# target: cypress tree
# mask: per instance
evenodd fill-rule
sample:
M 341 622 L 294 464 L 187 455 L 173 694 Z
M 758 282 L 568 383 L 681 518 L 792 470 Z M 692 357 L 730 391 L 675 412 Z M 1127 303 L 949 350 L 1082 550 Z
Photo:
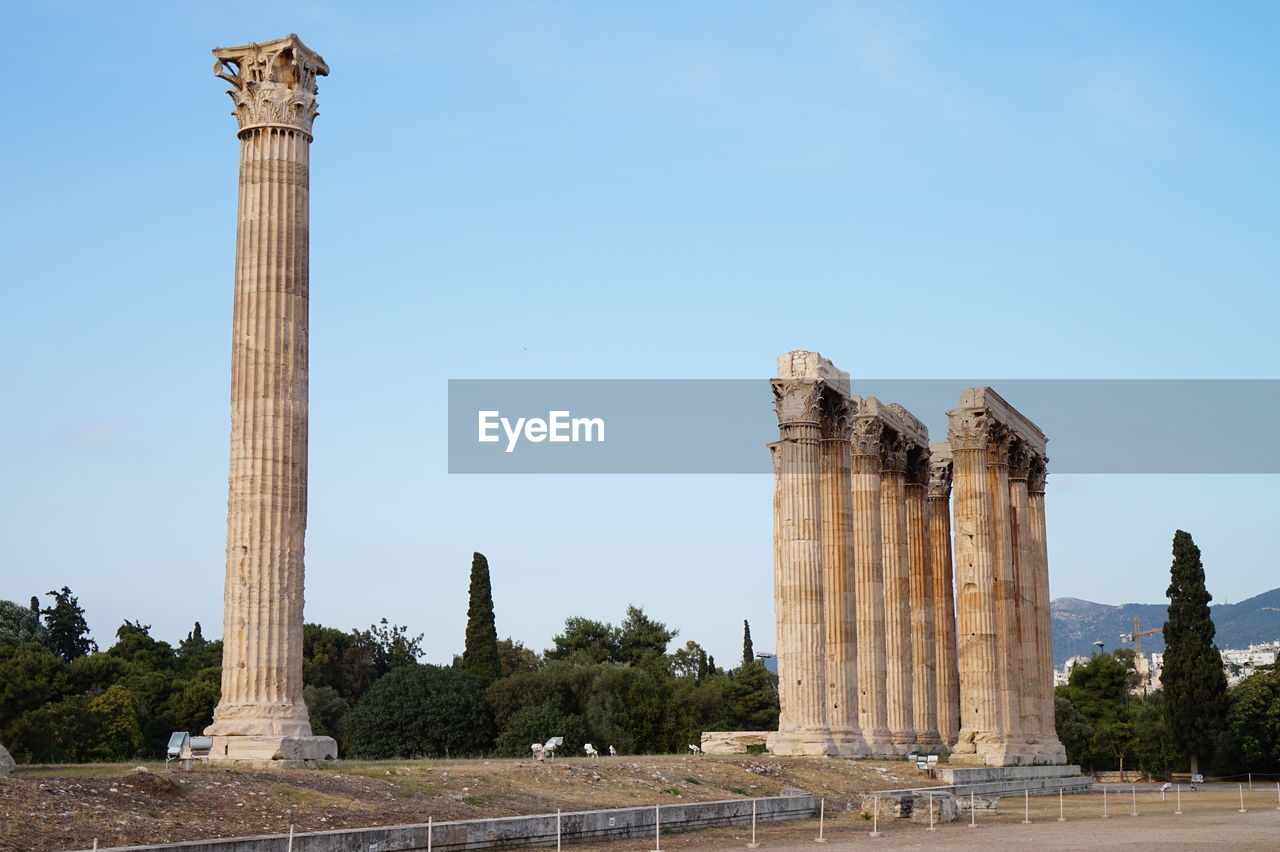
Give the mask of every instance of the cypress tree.
M 1211 754 L 1214 734 L 1222 727 L 1225 714 L 1226 681 L 1220 652 L 1214 645 L 1215 627 L 1211 619 L 1209 603 L 1212 599 L 1205 586 L 1205 575 L 1199 550 L 1189 533 L 1179 530 L 1174 535 L 1168 615 L 1163 631 L 1166 648 L 1161 676 L 1165 698 L 1166 714 L 1175 743 L 1190 759 L 1192 773 L 1199 772 L 1199 758 Z
M 473 556 L 470 580 L 469 603 L 464 652 L 462 658 L 462 668 L 486 683 L 496 680 L 501 674 L 501 667 L 488 561 L 484 555 L 477 552 Z
M 746 666 L 752 664 L 755 658 L 749 623 L 748 621 L 744 619 L 744 629 L 742 665 Z

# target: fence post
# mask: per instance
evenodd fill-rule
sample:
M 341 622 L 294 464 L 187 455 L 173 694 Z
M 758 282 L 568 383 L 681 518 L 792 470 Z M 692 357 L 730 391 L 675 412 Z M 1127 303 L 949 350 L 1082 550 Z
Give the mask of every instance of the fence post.
M 825 809 L 825 798 L 820 799 L 820 818 L 819 835 L 814 842 L 823 843 L 827 842 L 824 833 Z
M 557 807 L 556 820 L 556 834 L 557 852 L 561 852 L 562 844 L 562 824 L 561 809 Z
M 1029 813 L 1029 787 L 1024 790 L 1024 817 L 1023 824 L 1030 824 Z
M 873 794 L 873 831 L 868 835 L 872 837 L 878 837 L 881 835 L 878 831 L 878 796 Z
M 1131 816 L 1136 817 L 1138 814 L 1136 810 L 1136 784 L 1132 785 L 1131 806 Z
M 654 852 L 661 852 L 660 829 L 660 806 L 655 804 L 655 848 Z M 754 837 L 754 799 L 753 801 L 753 839 Z
M 289 828 L 289 832 L 287 844 L 287 852 L 292 852 L 293 840 L 294 829 L 294 825 L 290 824 Z M 96 841 L 95 843 L 95 849 L 96 847 Z
M 1182 814 L 1181 806 L 1180 801 L 1180 794 L 1181 786 L 1180 784 L 1176 786 L 1176 796 L 1177 808 L 1174 813 L 1178 815 Z
M 1238 785 L 1239 787 L 1240 807 L 1238 812 L 1242 813 L 1246 813 L 1247 811 L 1244 805 L 1243 792 L 1243 785 Z
M 971 821 L 970 828 L 976 828 L 976 802 L 974 790 L 971 788 Z
M 1059 792 L 1059 809 L 1060 813 L 1057 821 L 1062 822 L 1066 821 L 1064 813 L 1063 796 L 1063 791 L 1060 787 Z
M 433 817 L 429 815 L 428 822 L 428 827 L 427 848 L 428 852 L 431 852 L 433 843 Z
M 757 805 L 757 800 L 753 798 L 752 803 L 751 841 L 747 844 L 747 848 L 758 848 L 759 844 L 756 839 L 756 827 Z
M 937 830 L 934 818 L 934 808 L 933 793 L 929 792 L 929 816 L 930 818 L 929 831 L 933 832 Z
M 1102 819 L 1108 819 L 1109 817 L 1107 802 L 1107 789 L 1104 784 L 1103 789 L 1103 810 Z

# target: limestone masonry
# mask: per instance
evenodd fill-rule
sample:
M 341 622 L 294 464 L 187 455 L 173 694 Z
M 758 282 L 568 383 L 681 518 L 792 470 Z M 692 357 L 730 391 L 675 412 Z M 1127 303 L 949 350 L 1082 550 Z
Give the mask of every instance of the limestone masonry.
M 930 444 L 926 427 L 902 406 L 852 394 L 849 376 L 815 352 L 794 351 L 778 357 L 778 376 L 771 381 L 781 438 L 769 446 L 774 462 L 775 598 L 781 714 L 778 731 L 767 738 L 770 751 L 786 755 L 887 756 L 949 748 L 954 761 L 1000 766 L 1066 763 L 1054 729 L 1044 496 L 1047 439 L 1039 429 L 990 388 L 967 388 L 948 417 L 948 441 Z
M 209 760 L 299 767 L 337 756 L 333 738 L 312 736 L 302 683 L 303 563 L 307 505 L 309 223 L 309 149 L 316 110 L 316 77 L 329 74 L 324 60 L 292 35 L 265 43 L 215 49 L 214 74 L 230 83 L 241 143 L 232 340 L 231 424 L 224 610 L 224 644 L 221 700 L 205 733 L 213 737 Z

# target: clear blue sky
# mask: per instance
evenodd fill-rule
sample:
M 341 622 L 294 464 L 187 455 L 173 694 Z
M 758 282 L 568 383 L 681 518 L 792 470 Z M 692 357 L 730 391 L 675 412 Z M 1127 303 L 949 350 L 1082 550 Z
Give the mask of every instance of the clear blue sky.
M 312 154 L 312 427 L 307 619 L 350 629 L 384 617 L 426 634 L 427 660 L 445 662 L 462 647 L 470 552 L 491 557 L 499 631 L 542 649 L 570 614 L 618 621 L 630 601 L 704 644 L 724 664 L 739 654 L 742 618 L 750 619 L 759 649 L 772 648 L 770 479 L 766 476 L 450 476 L 444 471 L 446 381 L 451 378 L 760 378 L 763 405 L 777 352 L 818 349 L 855 378 L 1277 378 L 1278 261 L 1280 10 L 1274 4 L 956 3 L 51 3 L 9 5 L 1 38 L 6 65 L 0 361 L 6 392 L 0 424 L 0 598 L 19 600 L 67 584 L 78 594 L 102 645 L 125 617 L 174 642 L 200 619 L 209 635 L 221 634 L 230 313 L 238 141 L 224 83 L 212 76 L 210 48 L 297 33 L 329 62 Z M 1052 593 L 1112 603 L 1162 600 L 1174 528 L 1190 530 L 1202 548 L 1215 598 L 1236 601 L 1277 585 L 1277 476 L 1057 476 L 1049 491 Z

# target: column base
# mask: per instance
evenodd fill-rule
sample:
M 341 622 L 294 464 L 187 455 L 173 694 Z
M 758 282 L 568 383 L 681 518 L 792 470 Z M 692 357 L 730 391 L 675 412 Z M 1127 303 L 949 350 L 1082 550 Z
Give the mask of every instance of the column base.
M 926 730 L 917 734 L 916 742 L 918 745 L 935 746 L 943 746 L 943 740 L 940 734 L 935 730 Z
M 767 741 L 767 748 L 770 753 L 781 756 L 839 756 L 838 750 L 829 730 L 822 729 L 818 730 L 796 730 L 784 732 L 780 731 L 770 735 Z
M 954 752 L 950 763 L 969 766 L 987 766 L 998 767 L 1044 765 L 1066 765 L 1065 749 L 1059 744 L 1055 747 L 1047 743 L 1007 742 L 979 742 L 977 744 L 977 753 L 957 756 Z
M 336 760 L 338 755 L 335 739 L 325 736 L 288 737 L 278 736 L 213 736 L 211 749 L 205 760 L 220 766 L 233 765 L 249 768 L 317 768 L 322 761 Z
M 839 757 L 847 758 L 871 757 L 872 750 L 859 731 L 832 729 L 831 736 Z

